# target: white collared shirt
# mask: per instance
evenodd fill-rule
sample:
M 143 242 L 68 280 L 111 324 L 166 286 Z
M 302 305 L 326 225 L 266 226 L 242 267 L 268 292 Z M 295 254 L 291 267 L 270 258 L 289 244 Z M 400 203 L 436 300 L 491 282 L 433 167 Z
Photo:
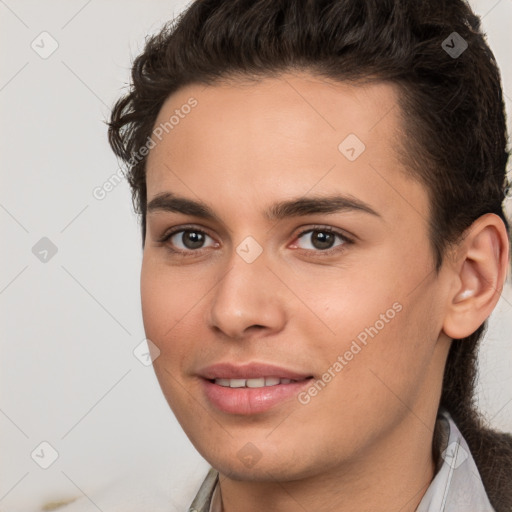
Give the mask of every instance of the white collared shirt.
M 440 408 L 437 420 L 441 433 L 441 455 L 435 476 L 415 512 L 470 512 L 495 512 L 489 501 L 479 473 L 477 467 L 466 442 L 447 410 Z M 218 480 L 218 472 L 211 467 L 188 511 L 190 512 L 222 512 L 222 500 Z

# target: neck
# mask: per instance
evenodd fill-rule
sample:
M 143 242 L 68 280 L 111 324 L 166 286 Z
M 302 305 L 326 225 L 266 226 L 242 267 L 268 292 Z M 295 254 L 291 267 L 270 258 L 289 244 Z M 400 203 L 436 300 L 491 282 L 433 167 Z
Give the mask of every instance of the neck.
M 432 454 L 432 441 L 435 422 L 435 413 L 430 415 L 429 421 L 421 420 L 413 413 L 408 413 L 398 426 L 386 437 L 375 441 L 374 445 L 367 447 L 366 453 L 358 454 L 357 460 L 345 461 L 336 467 L 310 477 L 289 481 L 236 481 L 220 474 L 220 488 L 224 512 L 261 512 L 261 510 L 272 510 L 276 512 L 295 512 L 299 510 L 315 510 L 315 512 L 352 512 L 356 510 L 370 510 L 374 512 L 387 512 L 391 510 L 400 510 L 400 512 L 414 512 L 428 488 L 435 474 L 435 466 Z

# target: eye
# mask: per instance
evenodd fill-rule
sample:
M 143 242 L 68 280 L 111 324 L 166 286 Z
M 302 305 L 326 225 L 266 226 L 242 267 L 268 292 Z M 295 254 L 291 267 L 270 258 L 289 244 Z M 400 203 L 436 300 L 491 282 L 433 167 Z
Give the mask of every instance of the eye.
M 298 247 L 307 250 L 312 250 L 316 252 L 321 252 L 327 254 L 340 251 L 345 249 L 345 245 L 352 243 L 352 241 L 346 236 L 330 227 L 322 226 L 316 226 L 311 229 L 306 230 L 301 232 L 297 237 L 298 240 L 304 240 L 305 243 L 303 247 Z M 336 239 L 340 242 L 336 244 Z M 293 247 L 298 246 L 295 243 Z
M 315 226 L 307 230 L 304 230 L 297 235 L 296 240 L 301 242 L 296 242 L 290 247 L 301 249 L 310 252 L 312 251 L 326 256 L 336 252 L 340 252 L 344 250 L 348 244 L 354 243 L 353 241 L 340 232 L 328 226 Z M 165 233 L 157 242 L 165 244 L 167 249 L 172 253 L 183 256 L 189 256 L 195 253 L 199 254 L 205 249 L 209 247 L 218 247 L 221 245 L 217 242 L 203 230 L 193 227 L 187 227 L 181 226 Z M 302 248 L 299 244 L 302 242 Z
M 208 234 L 203 231 L 196 228 L 191 228 L 185 229 L 182 227 L 179 229 L 173 230 L 164 234 L 163 237 L 158 240 L 161 243 L 166 243 L 170 251 L 175 253 L 198 252 L 206 247 L 205 244 L 208 239 L 213 242 L 208 246 L 213 247 L 217 247 L 219 244 L 212 239 Z

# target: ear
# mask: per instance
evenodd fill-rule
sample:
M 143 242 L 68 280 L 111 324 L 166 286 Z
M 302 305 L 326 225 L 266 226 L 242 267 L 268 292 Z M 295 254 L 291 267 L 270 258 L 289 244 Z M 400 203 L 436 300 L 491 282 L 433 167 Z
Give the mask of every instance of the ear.
M 500 297 L 506 277 L 508 265 L 509 251 L 509 245 L 508 234 L 504 223 L 499 216 L 489 213 L 480 217 L 468 228 L 462 241 L 455 250 L 456 255 L 451 263 L 452 282 L 443 328 L 444 333 L 454 339 L 464 338 L 475 332 L 482 323 L 489 317 Z

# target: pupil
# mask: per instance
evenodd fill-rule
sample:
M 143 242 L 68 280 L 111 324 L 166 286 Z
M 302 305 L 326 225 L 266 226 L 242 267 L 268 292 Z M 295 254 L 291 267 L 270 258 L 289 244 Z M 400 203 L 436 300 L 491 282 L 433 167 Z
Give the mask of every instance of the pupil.
M 201 246 L 204 241 L 204 236 L 202 233 L 194 232 L 190 231 L 183 234 L 182 236 L 182 240 L 185 246 L 190 249 L 201 247 Z
M 334 237 L 332 233 L 325 232 L 319 231 L 314 231 L 316 236 L 313 236 L 313 244 L 316 248 L 321 249 L 327 249 L 331 247 Z

